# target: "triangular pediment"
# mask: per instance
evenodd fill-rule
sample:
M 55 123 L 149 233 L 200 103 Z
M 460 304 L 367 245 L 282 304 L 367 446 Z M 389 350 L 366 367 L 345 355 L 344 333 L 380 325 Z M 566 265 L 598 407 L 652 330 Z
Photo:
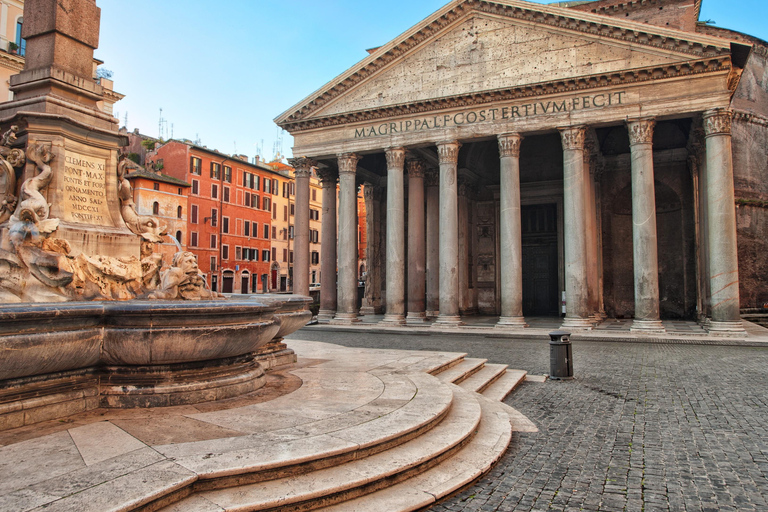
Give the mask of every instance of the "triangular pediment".
M 728 41 L 696 34 L 660 28 L 583 12 L 513 0 L 490 2 L 483 0 L 456 0 L 385 46 L 276 119 L 283 126 L 303 121 L 416 104 L 443 98 L 457 98 L 537 84 L 552 83 L 576 77 L 606 76 L 619 71 L 647 69 L 726 55 L 729 51 Z

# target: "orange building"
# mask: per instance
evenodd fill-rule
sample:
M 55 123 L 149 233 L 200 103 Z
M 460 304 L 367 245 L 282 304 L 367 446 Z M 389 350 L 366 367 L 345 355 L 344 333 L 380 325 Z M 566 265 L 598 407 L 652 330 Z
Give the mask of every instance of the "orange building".
M 172 256 L 180 250 L 186 250 L 187 212 L 187 196 L 191 185 L 183 180 L 163 173 L 141 168 L 132 171 L 125 176 L 131 183 L 133 190 L 133 196 L 138 215 L 151 215 L 160 219 L 167 227 L 168 236 L 165 242 L 156 246 L 156 252 L 162 253 L 166 264 L 170 263 Z
M 271 243 L 274 233 L 272 222 L 273 200 L 278 191 L 278 174 L 262 164 L 250 164 L 244 156 L 231 156 L 185 141 L 170 140 L 146 158 L 167 174 L 190 183 L 188 198 L 187 249 L 197 255 L 200 269 L 207 277 L 212 289 L 224 293 L 253 293 L 271 291 L 269 276 L 272 257 Z

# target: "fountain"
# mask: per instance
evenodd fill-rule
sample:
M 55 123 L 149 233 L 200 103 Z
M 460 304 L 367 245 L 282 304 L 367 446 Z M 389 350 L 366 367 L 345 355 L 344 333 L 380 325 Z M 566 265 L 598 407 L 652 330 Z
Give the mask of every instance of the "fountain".
M 232 299 L 211 291 L 198 271 L 195 254 L 179 251 L 169 263 L 153 250 L 166 234 L 164 225 L 155 217 L 138 214 L 126 175 L 128 162 L 119 158 L 120 147 L 128 143 L 117 131 L 117 119 L 98 110 L 103 88 L 92 79 L 93 50 L 97 47 L 100 11 L 94 0 L 26 0 L 23 33 L 27 43 L 25 70 L 10 79 L 15 100 L 0 105 L 0 374 L 0 430 L 61 417 L 100 407 L 152 407 L 197 403 L 236 396 L 256 390 L 265 384 L 265 369 L 295 360 L 295 355 L 281 342 L 283 336 L 303 326 L 311 317 L 308 297 L 275 295 Z

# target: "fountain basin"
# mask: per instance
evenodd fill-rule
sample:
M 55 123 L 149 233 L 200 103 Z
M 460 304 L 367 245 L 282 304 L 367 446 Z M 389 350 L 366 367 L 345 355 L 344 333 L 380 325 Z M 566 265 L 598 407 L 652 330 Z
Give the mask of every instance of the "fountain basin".
M 203 301 L 146 301 L 18 304 L 0 305 L 0 430 L 60 417 L 99 407 L 151 407 L 197 403 L 231 397 L 254 391 L 265 384 L 264 349 L 270 342 L 305 325 L 312 315 L 308 310 L 309 298 L 285 295 L 263 301 L 256 296 L 239 299 Z

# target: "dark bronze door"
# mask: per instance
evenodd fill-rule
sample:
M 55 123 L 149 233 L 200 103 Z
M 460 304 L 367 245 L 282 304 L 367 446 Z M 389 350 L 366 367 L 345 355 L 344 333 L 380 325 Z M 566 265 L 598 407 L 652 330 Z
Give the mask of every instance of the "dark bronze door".
M 522 206 L 523 278 L 523 315 L 528 316 L 555 316 L 559 315 L 558 264 L 557 212 L 557 204 L 543 204 Z

